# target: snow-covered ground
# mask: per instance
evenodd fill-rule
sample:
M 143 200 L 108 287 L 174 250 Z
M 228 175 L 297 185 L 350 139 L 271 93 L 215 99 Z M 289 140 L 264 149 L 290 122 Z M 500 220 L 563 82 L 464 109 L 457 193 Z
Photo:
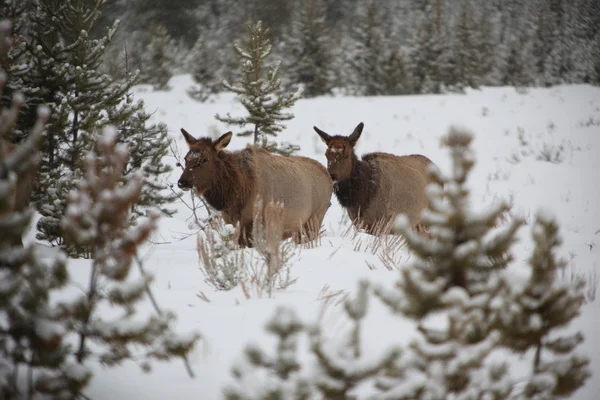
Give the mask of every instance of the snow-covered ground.
M 475 135 L 476 165 L 469 182 L 474 207 L 479 209 L 500 198 L 512 199 L 514 210 L 532 221 L 536 211 L 541 207 L 553 210 L 559 220 L 564 241 L 560 253 L 570 260 L 569 271 L 597 280 L 600 262 L 600 89 L 582 84 L 530 90 L 525 94 L 518 94 L 514 88 L 488 88 L 470 91 L 465 95 L 436 95 L 358 98 L 328 97 L 299 101 L 291 111 L 296 115 L 280 138 L 300 144 L 302 153 L 325 164 L 325 147 L 313 129 L 315 125 L 331 134 L 349 134 L 360 121 L 365 127 L 356 152 L 385 151 L 400 154 L 422 153 L 431 159 L 447 172 L 450 160 L 447 150 L 440 146 L 439 140 L 453 123 L 469 128 Z M 93 399 L 218 399 L 223 385 L 232 381 L 230 369 L 248 343 L 255 341 L 271 351 L 274 341 L 262 328 L 279 304 L 292 305 L 304 321 L 313 322 L 317 320 L 329 294 L 354 292 L 361 277 L 391 286 L 398 273 L 385 268 L 379 257 L 367 248 L 368 237 L 343 235 L 349 223 L 335 198 L 325 220 L 325 234 L 319 247 L 300 250 L 291 269 L 295 284 L 269 298 L 250 293 L 250 299 L 239 287 L 227 292 L 213 290 L 205 282 L 199 267 L 195 236 L 188 226 L 192 214 L 182 203 L 175 203 L 178 213 L 172 218 L 161 219 L 160 230 L 143 252 L 146 268 L 156 274 L 153 290 L 160 304 L 178 314 L 178 331 L 197 329 L 204 337 L 190 359 L 196 378 L 189 379 L 181 362 L 155 363 L 152 374 L 144 374 L 134 362 L 110 369 L 98 368 L 88 393 Z M 192 84 L 189 76 L 173 77 L 170 92 L 156 92 L 141 86 L 136 89 L 138 98 L 143 98 L 149 111 L 156 111 L 154 119 L 168 124 L 170 134 L 183 154 L 188 149 L 179 130 L 183 127 L 197 137 L 224 133 L 231 128 L 215 120 L 214 114 L 244 115 L 245 111 L 232 95 L 224 95 L 213 103 L 201 104 L 190 99 L 184 90 Z M 413 337 L 412 323 L 392 315 L 373 297 L 363 337 L 367 353 L 376 354 L 395 344 L 403 345 Z M 594 376 L 573 398 L 592 399 L 600 392 L 600 320 L 600 301 L 592 301 L 583 306 L 583 314 L 574 327 L 583 330 L 586 338 L 583 350 L 592 360 Z M 336 301 L 343 294 L 338 294 L 328 304 L 321 320 L 332 336 L 342 334 L 350 325 Z M 514 250 L 516 261 L 512 268 L 522 268 L 532 247 L 530 223 L 520 230 L 520 239 Z M 86 282 L 88 261 L 72 260 L 73 279 Z M 557 151 L 561 162 L 554 163 L 538 159 L 542 152 L 552 153 Z M 243 148 L 250 139 L 234 137 L 228 150 Z M 408 253 L 402 249 L 397 255 L 402 264 L 408 259 Z M 169 180 L 175 184 L 181 171 L 177 167 Z

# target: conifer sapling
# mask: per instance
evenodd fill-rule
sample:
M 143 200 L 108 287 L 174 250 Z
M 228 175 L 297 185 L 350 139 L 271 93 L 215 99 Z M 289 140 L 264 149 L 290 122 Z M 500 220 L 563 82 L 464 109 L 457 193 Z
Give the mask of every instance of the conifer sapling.
M 245 367 L 241 364 L 231 369 L 236 382 L 235 385 L 229 385 L 222 390 L 227 400 L 271 399 L 275 400 L 296 399 L 301 400 L 310 399 L 313 392 L 308 378 L 301 373 L 301 365 L 297 359 L 298 338 L 305 328 L 293 310 L 281 306 L 276 309 L 274 314 L 265 327 L 268 332 L 279 337 L 275 355 L 266 354 L 260 347 L 251 344 L 245 348 Z M 254 390 L 249 387 L 252 381 L 257 379 L 265 380 Z M 259 377 L 258 371 L 267 372 L 266 376 Z
M 559 235 L 557 223 L 550 212 L 542 210 L 537 213 L 532 231 L 535 246 L 528 262 L 531 269 L 531 276 L 525 286 L 511 291 L 509 299 L 501 308 L 499 315 L 499 325 L 504 337 L 503 344 L 513 350 L 523 353 L 529 350 L 533 350 L 532 374 L 524 389 L 525 398 L 570 398 L 575 391 L 584 385 L 591 375 L 589 367 L 590 360 L 586 355 L 575 352 L 576 347 L 584 341 L 582 332 L 565 333 L 560 336 L 555 332 L 569 324 L 580 315 L 580 311 L 585 299 L 585 281 L 579 277 L 575 277 L 571 280 L 560 279 L 559 274 L 566 266 L 565 260 L 557 257 L 555 253 L 562 240 Z
M 66 256 L 61 251 L 54 257 L 43 257 L 34 243 L 22 244 L 22 238 L 32 222 L 33 210 L 28 201 L 18 193 L 33 180 L 41 159 L 40 150 L 45 124 L 49 117 L 50 110 L 44 106 L 38 110 L 38 120 L 26 139 L 10 150 L 7 146 L 24 99 L 22 95 L 18 93 L 13 96 L 12 108 L 2 110 L 0 117 L 0 237 L 0 288 L 0 398 L 31 398 L 40 394 L 56 398 L 69 398 L 79 393 L 89 380 L 91 375 L 85 368 L 77 368 L 69 355 L 70 347 L 65 339 L 69 332 L 68 317 L 62 308 L 50 302 L 50 297 L 67 284 Z M 3 19 L 0 23 L 0 58 L 4 56 L 10 45 L 10 23 Z M 0 96 L 7 77 L 4 70 L 0 70 Z
M 510 385 L 498 383 L 506 381 L 506 367 L 499 363 L 488 368 L 486 361 L 500 341 L 500 335 L 494 328 L 496 312 L 494 304 L 499 300 L 503 290 L 502 272 L 512 258 L 509 251 L 517 230 L 523 222 L 515 217 L 505 226 L 494 228 L 502 213 L 509 209 L 504 201 L 480 212 L 473 212 L 469 202 L 468 175 L 475 162 L 470 144 L 473 137 L 469 132 L 452 127 L 443 141 L 450 149 L 452 161 L 451 174 L 444 176 L 437 170 L 431 170 L 444 185 L 431 184 L 427 187 L 429 204 L 422 214 L 422 222 L 428 230 L 430 239 L 412 232 L 405 216 L 399 218 L 397 227 L 406 238 L 407 247 L 414 253 L 412 262 L 403 268 L 394 291 L 378 285 L 374 292 L 394 311 L 415 319 L 419 324 L 419 336 L 411 344 L 411 368 L 416 375 L 412 390 L 405 398 L 443 398 L 470 394 L 475 396 L 492 395 L 503 399 L 510 390 Z M 379 381 L 378 387 L 388 395 L 404 384 L 403 371 L 392 371 L 389 377 Z M 428 325 L 426 317 L 441 312 L 445 320 L 443 327 Z
M 249 115 L 245 117 L 232 117 L 228 113 L 226 117 L 222 117 L 217 114 L 215 118 L 222 122 L 243 127 L 250 124 L 252 126 L 237 134 L 241 136 L 253 135 L 253 144 L 271 151 L 284 155 L 289 155 L 299 150 L 299 146 L 289 143 L 279 143 L 269 140 L 269 136 L 277 136 L 285 127 L 281 122 L 294 118 L 294 114 L 283 111 L 294 105 L 301 96 L 302 90 L 286 94 L 280 94 L 281 81 L 279 77 L 281 61 L 277 62 L 273 65 L 265 66 L 266 59 L 271 55 L 272 49 L 268 35 L 270 29 L 262 27 L 262 22 L 258 21 L 255 25 L 248 24 L 249 42 L 247 48 L 242 48 L 238 43 L 234 43 L 234 48 L 241 60 L 242 80 L 236 85 L 230 84 L 227 80 L 222 81 L 225 88 L 239 95 L 240 101 L 247 111 Z
M 151 277 L 143 271 L 138 254 L 139 248 L 156 228 L 158 212 L 150 212 L 146 218 L 140 218 L 136 224 L 131 226 L 129 215 L 132 206 L 140 197 L 144 181 L 140 171 L 124 177 L 122 172 L 130 158 L 125 144 L 117 143 L 116 130 L 107 128 L 97 141 L 97 154 L 91 152 L 87 154 L 84 178 L 77 182 L 77 189 L 69 194 L 67 210 L 61 223 L 67 239 L 77 245 L 88 247 L 93 259 L 91 268 L 89 285 L 84 296 L 65 306 L 71 309 L 79 337 L 76 355 L 78 362 L 85 362 L 95 351 L 100 361 L 107 365 L 114 365 L 134 356 L 133 347 L 148 349 L 142 354 L 145 359 L 167 359 L 179 356 L 185 360 L 198 338 L 196 333 L 185 336 L 174 333 L 170 327 L 175 318 L 174 312 L 161 312 L 148 287 Z M 157 315 L 138 317 L 135 306 L 146 293 L 153 304 Z M 114 317 L 104 318 L 97 314 L 101 304 L 113 306 L 117 311 Z M 139 273 L 135 278 L 131 272 L 134 261 L 139 265 Z M 145 370 L 151 368 L 146 360 L 142 366 Z M 88 342 L 95 342 L 93 348 Z

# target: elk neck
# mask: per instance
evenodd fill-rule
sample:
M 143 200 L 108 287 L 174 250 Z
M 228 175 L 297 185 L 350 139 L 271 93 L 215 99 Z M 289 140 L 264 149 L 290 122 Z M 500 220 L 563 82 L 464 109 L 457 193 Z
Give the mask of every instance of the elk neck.
M 371 162 L 361 160 L 360 161 L 354 153 L 351 156 L 352 167 L 350 176 L 346 179 L 337 182 L 334 188 L 336 196 L 341 206 L 347 208 L 358 208 L 365 209 L 369 204 L 376 192 L 378 181 L 378 175 L 375 164 Z
M 205 192 L 204 197 L 209 205 L 219 211 L 227 210 L 235 208 L 239 208 L 240 204 L 244 203 L 244 199 L 249 196 L 253 182 L 252 170 L 249 166 L 242 171 L 235 165 L 239 165 L 237 158 L 244 156 L 234 153 L 227 153 L 223 152 L 215 161 L 217 166 L 213 182 Z

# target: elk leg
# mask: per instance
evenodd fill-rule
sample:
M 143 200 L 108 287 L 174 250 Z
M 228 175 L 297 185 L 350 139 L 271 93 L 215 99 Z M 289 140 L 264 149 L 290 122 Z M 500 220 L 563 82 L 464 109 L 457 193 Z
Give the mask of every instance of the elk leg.
M 242 248 L 247 247 L 247 248 L 251 248 L 253 247 L 252 240 L 252 235 L 253 223 L 249 222 L 245 224 L 240 228 L 240 234 L 238 239 L 238 243 Z
M 319 232 L 321 224 L 319 218 L 314 216 L 304 223 L 300 231 L 294 235 L 294 240 L 296 244 L 300 244 L 309 242 L 317 239 L 319 235 Z

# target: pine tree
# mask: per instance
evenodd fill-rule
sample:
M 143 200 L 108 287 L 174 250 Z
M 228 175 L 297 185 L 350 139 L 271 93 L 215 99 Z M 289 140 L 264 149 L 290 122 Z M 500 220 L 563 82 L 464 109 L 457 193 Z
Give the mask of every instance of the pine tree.
M 382 286 L 375 287 L 375 294 L 395 312 L 413 318 L 418 322 L 419 337 L 411 343 L 411 370 L 416 373 L 412 391 L 401 398 L 445 398 L 470 394 L 474 399 L 490 395 L 494 398 L 507 398 L 510 386 L 498 384 L 506 379 L 507 365 L 499 364 L 486 365 L 489 355 L 499 345 L 501 336 L 495 329 L 495 303 L 499 301 L 503 289 L 502 272 L 512 258 L 509 252 L 517 230 L 522 224 L 521 220 L 513 219 L 508 225 L 498 229 L 493 229 L 502 213 L 508 211 L 508 205 L 502 202 L 478 213 L 471 211 L 467 179 L 475 161 L 470 145 L 472 138 L 470 133 L 452 127 L 443 142 L 451 149 L 452 173 L 448 177 L 431 170 L 444 185 L 444 191 L 438 184 L 428 187 L 429 205 L 421 216 L 431 238 L 422 237 L 411 230 L 405 216 L 400 217 L 397 225 L 406 239 L 408 248 L 414 253 L 413 261 L 401 270 L 402 277 L 396 284 L 396 289 L 388 289 Z M 378 387 L 385 393 L 391 393 L 404 383 L 404 370 L 391 371 L 387 378 L 379 380 Z M 442 313 L 447 321 L 442 328 L 433 328 L 424 323 L 426 317 L 434 313 Z
M 330 93 L 332 86 L 332 57 L 331 50 L 332 44 L 329 38 L 329 33 L 327 28 L 325 4 L 323 0 L 303 0 L 296 3 L 292 19 L 291 33 L 285 37 L 286 46 L 290 49 L 288 72 L 290 83 L 302 85 L 304 97 L 314 97 Z
M 151 35 L 150 40 L 145 49 L 142 56 L 142 63 L 143 67 L 139 82 L 151 84 L 155 90 L 166 90 L 170 89 L 168 83 L 172 76 L 171 67 L 172 61 L 169 56 L 169 49 L 173 44 L 166 27 L 162 24 L 158 24 L 151 29 Z
M 501 34 L 501 57 L 499 61 L 503 67 L 502 76 L 502 85 L 511 85 L 521 89 L 525 87 L 532 86 L 535 82 L 537 74 L 536 58 L 534 54 L 535 26 L 536 26 L 531 14 L 531 8 L 526 5 L 518 2 L 509 2 L 503 10 L 501 11 L 504 19 L 504 25 Z
M 441 0 L 428 0 L 425 11 L 416 14 L 414 22 L 415 26 L 412 42 L 413 51 L 410 57 L 412 74 L 414 78 L 414 86 L 417 93 L 442 93 L 444 86 L 453 84 L 451 77 L 452 71 L 450 44 L 448 40 L 446 17 L 445 11 Z
M 400 348 L 392 347 L 377 357 L 365 354 L 361 345 L 361 329 L 368 310 L 369 284 L 365 281 L 360 281 L 356 299 L 346 299 L 344 306 L 345 313 L 352 321 L 354 325 L 348 337 L 334 342 L 326 340 L 324 332 L 319 326 L 303 324 L 292 309 L 279 307 L 265 329 L 279 338 L 275 355 L 266 354 L 260 347 L 253 345 L 247 346 L 245 353 L 245 363 L 234 367 L 232 373 L 235 379 L 235 384 L 227 385 L 223 391 L 227 400 L 274 399 L 307 399 L 320 398 L 336 400 L 351 398 L 353 390 L 389 368 L 401 355 Z M 310 350 L 316 359 L 316 368 L 310 372 L 308 365 L 302 365 L 297 358 L 297 345 L 301 334 L 307 334 L 311 343 Z M 246 382 L 252 382 L 253 387 L 259 390 L 249 390 Z M 257 379 L 262 385 L 256 384 Z
M 356 47 L 349 60 L 355 72 L 355 84 L 359 89 L 359 93 L 369 96 L 386 94 L 386 75 L 383 70 L 387 43 L 385 42 L 386 32 L 382 29 L 385 25 L 383 22 L 383 13 L 381 2 L 371 0 L 360 5 L 357 11 L 358 23 L 350 33 L 355 39 Z
M 262 22 L 258 21 L 255 25 L 248 24 L 247 27 L 249 36 L 248 47 L 243 48 L 235 42 L 234 48 L 241 60 L 242 79 L 240 83 L 234 86 L 227 81 L 223 82 L 225 88 L 239 95 L 240 101 L 249 113 L 248 117 L 231 117 L 228 113 L 226 117 L 222 117 L 217 114 L 215 118 L 222 122 L 243 127 L 249 124 L 254 126 L 237 134 L 241 136 L 253 135 L 254 144 L 270 151 L 285 155 L 289 155 L 299 150 L 299 146 L 289 143 L 277 143 L 269 140 L 269 136 L 276 136 L 286 127 L 280 122 L 292 119 L 294 115 L 283 111 L 287 108 L 292 107 L 302 94 L 301 89 L 293 93 L 285 94 L 277 94 L 281 85 L 281 81 L 279 77 L 281 61 L 279 61 L 267 68 L 264 64 L 267 58 L 271 55 L 272 49 L 268 35 L 270 29 L 262 27 Z
M 590 58 L 591 56 L 590 65 L 591 65 L 590 70 L 590 83 L 595 85 L 600 86 L 600 30 L 595 38 L 591 47 Z
M 559 76 L 552 76 L 557 73 L 555 69 L 558 65 L 550 59 L 556 45 L 559 33 L 559 28 L 557 24 L 557 20 L 552 12 L 549 0 L 539 0 L 536 5 L 535 10 L 535 39 L 533 43 L 533 54 L 536 59 L 536 74 L 543 84 L 549 84 Z
M 504 340 L 504 345 L 513 350 L 523 353 L 530 349 L 534 349 L 535 355 L 533 359 L 532 374 L 524 389 L 524 398 L 568 398 L 588 380 L 591 374 L 589 367 L 590 360 L 586 355 L 574 353 L 576 348 L 585 339 L 580 332 L 557 336 L 555 332 L 570 323 L 580 315 L 580 309 L 586 299 L 584 293 L 586 282 L 580 278 L 564 282 L 558 275 L 565 268 L 567 263 L 555 255 L 556 249 L 562 242 L 558 232 L 558 226 L 552 214 L 541 210 L 537 214 L 532 230 L 532 235 L 535 245 L 528 262 L 532 272 L 526 287 L 511 292 L 511 296 L 499 313 L 499 321 Z
M 104 365 L 115 365 L 138 355 L 134 353 L 134 349 L 144 348 L 142 367 L 147 372 L 150 368 L 149 359 L 163 360 L 179 356 L 185 360 L 198 338 L 196 333 L 184 336 L 172 332 L 171 325 L 175 319 L 174 312 L 164 312 L 159 309 L 149 289 L 152 277 L 145 272 L 138 257 L 138 249 L 156 228 L 159 214 L 155 212 L 149 213 L 148 217 L 131 226 L 129 211 L 140 198 L 144 184 L 141 170 L 124 177 L 122 171 L 127 167 L 129 156 L 127 146 L 117 142 L 117 132 L 109 126 L 97 140 L 95 151 L 86 155 L 84 177 L 77 182 L 77 189 L 70 192 L 65 215 L 61 222 L 68 241 L 81 248 L 87 248 L 93 259 L 88 287 L 83 295 L 61 305 L 70 312 L 79 338 L 75 355 L 78 362 L 83 364 L 93 353 Z M 144 298 L 147 294 L 154 306 L 157 315 L 140 318 L 135 309 L 135 304 Z M 115 313 L 108 318 L 97 315 L 100 306 L 112 307 Z M 134 262 L 140 268 L 136 277 L 132 272 Z
M 202 102 L 207 101 L 211 95 L 219 92 L 222 88 L 222 83 L 219 77 L 222 73 L 221 69 L 222 65 L 220 48 L 217 42 L 208 40 L 204 36 L 200 36 L 190 52 L 189 67 L 195 85 L 189 88 L 187 92 L 193 99 Z
M 63 244 L 58 222 L 64 213 L 64 197 L 72 187 L 72 181 L 78 177 L 81 155 L 90 145 L 90 135 L 107 123 L 103 111 L 118 106 L 133 83 L 135 76 L 120 84 L 112 82 L 108 76 L 99 74 L 101 58 L 106 47 L 116 32 L 118 21 L 107 32 L 106 36 L 99 39 L 89 39 L 88 34 L 95 25 L 104 1 L 96 0 L 95 8 L 89 9 L 82 0 L 70 0 L 66 2 L 54 0 L 41 0 L 32 16 L 33 22 L 29 43 L 36 66 L 31 78 L 25 85 L 29 87 L 39 86 L 46 94 L 43 98 L 52 107 L 52 116 L 47 129 L 48 138 L 39 179 L 45 185 L 38 185 L 42 191 L 37 193 L 38 208 L 43 217 L 38 223 L 39 234 L 37 239 L 46 240 L 54 244 Z
M 15 93 L 11 109 L 0 109 L 0 127 L 3 137 L 0 141 L 0 274 L 3 278 L 0 293 L 0 398 L 30 398 L 37 393 L 56 398 L 74 396 L 87 384 L 91 375 L 87 370 L 74 368 L 68 356 L 70 348 L 65 338 L 69 332 L 68 319 L 61 307 L 50 301 L 51 297 L 68 283 L 66 257 L 61 253 L 51 260 L 39 254 L 34 243 L 23 246 L 21 239 L 32 221 L 33 209 L 19 204 L 19 189 L 32 179 L 40 163 L 40 150 L 44 126 L 49 116 L 48 107 L 38 109 L 38 120 L 26 139 L 13 149 L 7 150 L 4 135 L 10 135 L 24 101 L 24 95 Z M 10 23 L 6 20 L 0 20 L 0 58 L 5 56 L 9 46 Z M 6 81 L 5 70 L 0 70 L 3 79 L 0 83 L 0 93 Z
M 7 106 L 11 103 L 12 97 L 15 92 L 18 92 L 25 97 L 25 101 L 20 111 L 18 118 L 19 122 L 16 128 L 12 132 L 13 137 L 8 139 L 14 143 L 19 142 L 37 121 L 37 107 L 39 103 L 31 100 L 34 96 L 34 89 L 30 90 L 22 86 L 22 80 L 30 73 L 32 68 L 25 38 L 30 24 L 28 13 L 31 7 L 30 1 L 3 1 L 0 5 L 0 16 L 11 21 L 12 27 L 11 33 L 12 39 L 12 44 L 8 51 L 0 60 L 0 64 L 2 68 L 9 76 L 3 91 L 2 103 Z
M 468 86 L 474 88 L 478 88 L 481 80 L 480 73 L 480 68 L 477 45 L 478 45 L 477 29 L 473 9 L 469 3 L 465 2 L 462 7 L 458 21 L 455 27 L 457 40 L 455 52 L 456 60 L 455 70 L 457 83 L 461 86 Z
M 391 347 L 377 357 L 366 355 L 361 347 L 361 332 L 368 309 L 369 285 L 368 281 L 359 281 L 358 290 L 354 299 L 346 299 L 344 303 L 344 310 L 346 314 L 352 321 L 353 327 L 348 338 L 344 341 L 336 340 L 337 344 L 329 343 L 324 339 L 324 333 L 317 325 L 310 330 L 311 350 L 318 360 L 318 365 L 316 369 L 314 378 L 316 386 L 323 398 L 335 400 L 340 400 L 349 398 L 353 389 L 389 369 L 399 360 L 402 353 L 399 347 Z
M 305 328 L 293 310 L 278 306 L 273 316 L 267 323 L 265 328 L 268 333 L 275 335 L 278 339 L 276 353 L 272 355 L 266 353 L 256 345 L 248 345 L 244 352 L 245 359 L 243 364 L 237 365 L 232 368 L 232 374 L 235 379 L 235 384 L 230 384 L 222 389 L 226 400 L 239 400 L 264 399 L 281 400 L 290 399 L 307 400 L 311 398 L 314 391 L 307 376 L 303 376 L 301 365 L 297 360 L 297 345 L 300 334 L 304 332 Z M 255 394 L 245 386 L 249 379 L 256 378 L 259 370 L 266 371 L 271 375 Z
M 231 82 L 238 73 L 237 69 L 239 64 L 237 54 L 229 49 L 228 43 L 232 42 L 234 38 L 244 33 L 244 24 L 248 17 L 244 7 L 240 7 L 236 0 L 221 0 L 217 2 L 204 2 L 198 6 L 194 13 L 198 30 L 198 34 L 195 42 L 185 61 L 185 70 L 192 75 L 195 84 L 188 89 L 188 94 L 197 101 L 207 101 L 211 95 L 223 91 L 224 87 L 222 81 L 225 79 Z
M 510 41 L 508 45 L 508 56 L 504 63 L 506 66 L 503 79 L 503 84 L 510 85 L 520 88 L 528 87 L 533 85 L 535 81 L 535 59 L 532 55 L 532 40 L 524 33 L 520 33 L 519 36 Z
M 489 7 L 486 8 L 482 6 L 482 8 L 479 12 L 479 17 L 477 21 L 478 28 L 476 29 L 477 41 L 476 48 L 477 62 L 481 84 L 491 86 L 497 86 L 501 84 L 501 76 L 502 66 L 499 55 L 498 21 L 499 13 Z
M 33 93 L 36 97 L 26 98 L 34 104 L 38 102 L 48 105 L 52 108 L 38 181 L 34 195 L 38 209 L 42 216 L 37 225 L 38 239 L 47 241 L 53 245 L 65 245 L 59 223 L 66 206 L 66 196 L 73 187 L 73 182 L 81 177 L 82 155 L 92 147 L 91 137 L 110 122 L 128 137 L 121 140 L 138 144 L 139 149 L 131 149 L 149 174 L 146 187 L 148 194 L 142 203 L 144 207 L 151 201 L 163 202 L 155 205 L 159 206 L 173 199 L 154 191 L 158 180 L 169 169 L 157 161 L 158 154 L 163 154 L 168 142 L 164 134 L 153 134 L 155 127 L 147 125 L 143 130 L 140 121 L 148 119 L 140 103 L 134 103 L 128 95 L 138 78 L 137 73 L 129 74 L 122 81 L 114 81 L 100 72 L 103 57 L 118 28 L 118 21 L 106 30 L 106 34 L 97 39 L 91 39 L 88 34 L 96 28 L 105 0 L 94 0 L 93 6 L 82 0 L 40 0 L 30 12 L 31 25 L 25 38 L 32 68 L 20 84 L 24 91 Z M 145 141 L 150 135 L 155 150 L 148 154 Z M 78 255 L 71 249 L 67 249 L 71 255 Z M 147 167 L 151 161 L 157 168 Z M 135 123 L 136 131 L 131 130 Z
M 175 210 L 166 207 L 177 199 L 178 195 L 170 190 L 170 185 L 165 176 L 173 170 L 172 166 L 163 162 L 164 158 L 168 155 L 172 139 L 169 138 L 167 125 L 161 122 L 155 124 L 150 121 L 152 115 L 145 111 L 145 105 L 143 101 L 133 102 L 132 95 L 128 95 L 130 117 L 125 120 L 117 126 L 118 141 L 127 145 L 130 153 L 130 158 L 126 167 L 123 171 L 123 175 L 127 176 L 138 170 L 143 171 L 144 183 L 140 198 L 131 209 L 133 218 L 143 215 L 151 208 L 159 208 L 163 214 L 170 216 L 174 214 Z M 117 108 L 114 119 L 118 120 L 119 116 L 123 111 Z M 113 120 L 112 114 L 113 110 L 108 110 L 108 120 Z

